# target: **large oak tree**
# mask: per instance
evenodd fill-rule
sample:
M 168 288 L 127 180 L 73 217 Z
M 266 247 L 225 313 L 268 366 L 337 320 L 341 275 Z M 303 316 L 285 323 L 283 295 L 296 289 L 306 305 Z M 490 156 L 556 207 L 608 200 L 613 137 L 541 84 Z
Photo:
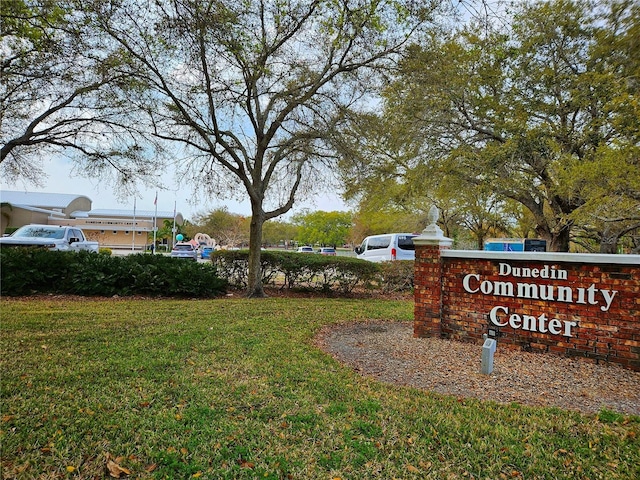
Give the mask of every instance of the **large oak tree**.
M 405 191 L 418 190 L 424 185 L 432 195 L 445 180 L 459 192 L 488 192 L 486 197 L 507 199 L 523 205 L 534 219 L 537 234 L 548 240 L 551 251 L 567 251 L 576 226 L 606 226 L 609 231 L 627 233 L 638 216 L 639 153 L 640 137 L 639 28 L 640 8 L 636 2 L 621 0 L 598 2 L 556 0 L 519 5 L 505 28 L 494 30 L 474 25 L 447 35 L 441 35 L 409 48 L 396 81 L 387 90 L 384 116 L 402 124 L 401 138 L 412 137 L 404 151 L 397 146 L 398 136 L 385 146 L 388 152 L 408 152 L 415 155 L 398 162 L 395 154 L 385 167 L 384 156 L 377 153 L 379 174 L 368 179 L 364 187 L 399 174 Z
M 138 0 L 93 2 L 92 27 L 104 33 L 104 45 L 123 51 L 144 88 L 137 99 L 131 98 L 131 107 L 144 112 L 156 138 L 177 143 L 176 155 L 185 178 L 193 178 L 209 194 L 247 198 L 252 206 L 248 296 L 263 296 L 260 272 L 260 248 L 264 223 L 289 211 L 298 197 L 319 178 L 325 160 L 333 155 L 325 140 L 339 127 L 343 109 L 360 103 L 375 80 L 375 69 L 385 68 L 432 12 L 430 3 L 405 0 L 227 0 L 180 0 L 153 2 Z

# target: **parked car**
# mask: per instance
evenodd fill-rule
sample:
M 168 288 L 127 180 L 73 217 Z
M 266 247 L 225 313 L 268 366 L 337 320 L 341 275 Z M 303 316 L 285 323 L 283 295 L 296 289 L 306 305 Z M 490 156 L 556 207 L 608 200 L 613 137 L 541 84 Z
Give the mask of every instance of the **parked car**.
M 174 245 L 170 255 L 173 258 L 177 258 L 190 259 L 196 261 L 198 256 L 198 252 L 196 248 L 193 244 L 186 242 L 179 242 Z
M 336 256 L 336 251 L 334 248 L 326 247 L 322 247 L 316 252 L 321 255 L 332 256 Z
M 314 253 L 314 251 L 312 247 L 310 246 L 300 246 L 302 247 L 298 247 L 297 252 L 300 253 Z
M 360 246 L 354 249 L 358 258 L 374 262 L 390 261 L 395 260 L 415 260 L 415 247 L 412 240 L 418 234 L 404 233 L 392 233 L 388 234 L 374 235 L 365 238 Z
M 37 247 L 46 248 L 51 250 L 70 251 L 89 250 L 87 251 L 98 252 L 99 248 L 98 242 L 92 241 L 87 241 L 83 231 L 79 228 L 70 226 L 63 226 L 30 224 L 20 227 L 10 236 L 0 238 L 0 246 L 19 247 Z
M 210 258 L 210 254 L 214 251 L 213 247 L 203 247 L 201 250 L 200 256 L 202 259 L 206 259 Z

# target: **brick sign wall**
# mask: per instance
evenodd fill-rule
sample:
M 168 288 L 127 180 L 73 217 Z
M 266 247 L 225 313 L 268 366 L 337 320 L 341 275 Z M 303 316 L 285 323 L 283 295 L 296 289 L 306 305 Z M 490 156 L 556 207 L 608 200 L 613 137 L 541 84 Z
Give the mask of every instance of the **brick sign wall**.
M 481 343 L 484 334 L 496 335 L 498 346 L 523 349 L 529 351 L 584 357 L 598 361 L 614 362 L 640 372 L 640 255 L 593 255 L 550 253 L 510 253 L 448 250 L 436 241 L 417 237 L 416 243 L 414 336 L 438 336 L 464 341 Z

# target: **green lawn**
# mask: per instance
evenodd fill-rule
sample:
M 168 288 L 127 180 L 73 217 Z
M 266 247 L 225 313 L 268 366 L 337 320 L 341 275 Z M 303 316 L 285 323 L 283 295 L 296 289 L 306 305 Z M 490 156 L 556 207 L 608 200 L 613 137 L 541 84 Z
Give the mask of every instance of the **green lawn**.
M 3 478 L 106 478 L 109 472 L 132 478 L 270 478 L 274 479 L 455 478 L 496 479 L 527 478 L 640 479 L 640 419 L 604 412 L 593 417 L 560 410 L 459 399 L 383 384 L 359 376 L 313 346 L 313 336 L 323 325 L 369 319 L 412 320 L 413 302 L 405 301 L 270 298 L 265 300 L 227 299 L 200 301 L 156 300 L 1 300 L 1 376 L 2 396 L 0 434 Z

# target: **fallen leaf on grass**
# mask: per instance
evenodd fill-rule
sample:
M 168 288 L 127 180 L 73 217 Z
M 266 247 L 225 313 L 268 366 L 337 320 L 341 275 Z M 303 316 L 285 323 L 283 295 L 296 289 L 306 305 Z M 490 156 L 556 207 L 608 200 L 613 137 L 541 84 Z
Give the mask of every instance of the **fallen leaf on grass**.
M 132 473 L 128 469 L 123 467 L 111 459 L 109 455 L 107 455 L 107 462 L 106 467 L 109 473 L 109 476 L 113 478 L 121 478 L 122 475 L 129 475 Z

